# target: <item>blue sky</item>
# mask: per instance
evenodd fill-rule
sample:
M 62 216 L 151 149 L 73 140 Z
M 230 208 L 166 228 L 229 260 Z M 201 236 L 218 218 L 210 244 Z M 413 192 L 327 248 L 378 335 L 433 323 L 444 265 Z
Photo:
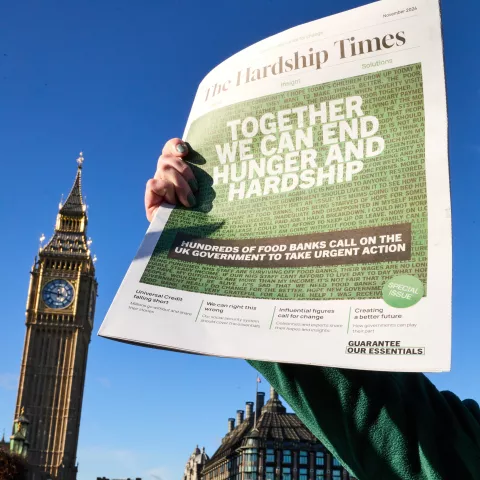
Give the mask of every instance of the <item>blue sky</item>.
M 89 480 L 98 476 L 171 480 L 180 479 L 186 459 L 198 442 L 212 454 L 226 430 L 228 417 L 254 397 L 256 372 L 243 361 L 202 357 L 134 347 L 99 338 L 95 334 L 147 227 L 143 206 L 144 184 L 154 171 L 157 156 L 167 138 L 181 136 L 198 83 L 208 71 L 230 55 L 256 41 L 290 27 L 367 3 L 360 0 L 244 0 L 240 2 L 183 0 L 178 2 L 117 0 L 65 2 L 48 0 L 0 2 L 0 245 L 2 272 L 0 276 L 0 429 L 10 433 L 25 330 L 24 314 L 30 269 L 41 233 L 51 236 L 61 194 L 67 194 L 73 182 L 78 151 L 85 151 L 84 186 L 90 217 L 89 231 L 98 260 L 99 294 L 95 330 L 91 341 L 78 455 L 80 480 Z M 429 376 L 440 389 L 450 389 L 462 397 L 480 398 L 478 378 L 480 325 L 477 302 L 480 265 L 477 244 L 480 232 L 479 187 L 480 142 L 477 111 L 480 107 L 480 74 L 476 35 L 480 4 L 471 0 L 445 3 L 443 7 L 445 50 L 449 111 L 454 249 L 453 372 Z

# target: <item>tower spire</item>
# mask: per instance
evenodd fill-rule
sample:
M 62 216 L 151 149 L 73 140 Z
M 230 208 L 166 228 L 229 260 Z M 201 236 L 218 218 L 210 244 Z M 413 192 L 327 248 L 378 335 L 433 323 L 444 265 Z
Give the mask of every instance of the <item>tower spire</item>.
M 18 453 L 28 453 L 29 469 L 28 478 L 38 477 L 37 471 L 45 472 L 49 479 L 75 480 L 77 476 L 76 460 L 88 350 L 93 327 L 97 292 L 94 263 L 89 248 L 87 233 L 87 214 L 81 188 L 83 157 L 81 153 L 74 168 L 74 157 L 70 159 L 74 182 L 68 197 L 58 206 L 56 223 L 51 238 L 44 243 L 42 235 L 39 253 L 30 274 L 30 283 L 26 311 L 26 330 L 15 412 L 15 421 L 13 435 L 10 439 L 10 448 Z
M 76 216 L 85 214 L 86 208 L 82 195 L 81 176 L 82 178 L 82 169 L 84 161 L 83 152 L 80 152 L 80 154 L 76 161 L 78 166 L 76 175 L 74 183 L 70 192 L 66 200 L 60 208 L 59 213 L 65 215 L 72 215 Z
M 86 236 L 87 225 L 88 221 L 87 209 L 82 194 L 82 173 L 84 161 L 83 151 L 76 160 L 77 166 L 76 176 L 71 189 L 65 201 L 60 202 L 59 209 L 53 235 L 45 246 L 41 245 L 41 254 L 67 254 L 80 255 L 90 257 L 90 251 Z
M 83 163 L 84 161 L 83 152 L 81 152 L 80 151 L 79 156 L 76 161 L 77 161 L 78 167 L 81 168 L 82 168 Z

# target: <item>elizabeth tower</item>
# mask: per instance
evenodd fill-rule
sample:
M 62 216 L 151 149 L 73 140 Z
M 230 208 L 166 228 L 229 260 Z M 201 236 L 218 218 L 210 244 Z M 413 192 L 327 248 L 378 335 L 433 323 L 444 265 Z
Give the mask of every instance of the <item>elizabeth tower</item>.
M 35 470 L 43 471 L 56 480 L 76 480 L 76 458 L 88 349 L 92 331 L 97 289 L 94 264 L 86 234 L 87 224 L 87 209 L 82 197 L 81 185 L 83 157 L 80 153 L 76 176 L 73 186 L 65 202 L 60 204 L 53 236 L 39 252 L 32 269 L 26 312 L 26 332 L 15 415 L 17 419 L 23 410 L 30 423 L 28 434 L 28 461 L 33 467 L 29 475 L 30 480 L 36 480 L 40 476 Z

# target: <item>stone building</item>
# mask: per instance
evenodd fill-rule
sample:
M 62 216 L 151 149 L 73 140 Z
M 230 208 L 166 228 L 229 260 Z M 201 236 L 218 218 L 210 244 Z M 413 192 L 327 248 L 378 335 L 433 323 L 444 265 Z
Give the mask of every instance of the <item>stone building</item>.
M 236 418 L 228 419 L 228 430 L 219 447 L 210 459 L 206 462 L 201 471 L 201 480 L 354 480 L 339 462 L 305 426 L 295 414 L 287 412 L 275 391 L 271 389 L 269 401 L 264 405 L 264 393 L 258 391 L 256 405 L 247 401 L 245 410 L 238 410 Z
M 209 460 L 208 456 L 205 452 L 204 446 L 201 452 L 197 445 L 186 464 L 184 472 L 184 480 L 200 480 L 202 470 L 206 464 Z
M 17 419 L 25 413 L 29 420 L 28 443 L 29 480 L 38 480 L 46 476 L 55 480 L 75 480 L 77 472 L 76 459 L 88 350 L 93 325 L 97 288 L 94 263 L 95 259 L 90 252 L 90 242 L 87 238 L 87 209 L 82 196 L 82 177 L 83 155 L 79 154 L 76 176 L 71 190 L 65 202 L 60 204 L 55 229 L 51 238 L 39 251 L 30 273 L 30 284 L 26 308 L 26 331 L 15 415 Z M 14 427 L 13 436 L 18 443 L 22 434 Z

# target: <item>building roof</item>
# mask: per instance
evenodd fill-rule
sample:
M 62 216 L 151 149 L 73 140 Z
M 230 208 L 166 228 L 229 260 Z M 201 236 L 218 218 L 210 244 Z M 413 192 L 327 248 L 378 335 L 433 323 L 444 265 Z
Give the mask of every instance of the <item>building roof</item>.
M 82 193 L 82 186 L 81 182 L 82 176 L 83 155 L 81 154 L 77 160 L 78 166 L 75 179 L 73 185 L 67 198 L 64 203 L 59 205 L 59 210 L 57 218 L 57 222 L 54 233 L 50 239 L 40 251 L 41 256 L 48 255 L 74 257 L 87 257 L 90 255 L 89 246 L 86 236 L 86 226 L 88 222 L 86 205 L 83 200 Z M 72 218 L 77 223 L 72 227 Z
M 201 451 L 198 446 L 198 444 L 195 449 L 189 458 L 186 464 L 185 469 L 185 475 L 188 476 L 191 470 L 195 470 L 195 469 L 203 467 L 209 460 L 209 456 L 205 453 L 205 446 Z
M 263 441 L 284 442 L 298 442 L 314 444 L 320 444 L 319 440 L 311 433 L 294 413 L 287 413 L 285 408 L 275 391 L 271 389 L 271 397 L 262 409 L 255 426 L 254 424 L 255 420 L 253 416 L 245 420 L 224 437 L 221 445 L 213 455 L 208 464 L 216 462 L 219 459 L 232 454 L 239 448 L 245 445 L 248 438 L 257 438 Z
M 0 441 L 0 450 L 8 451 L 10 450 L 10 446 L 9 442 L 5 441 L 5 434 L 4 432 L 2 438 Z
M 79 164 L 75 180 L 70 192 L 66 200 L 60 209 L 60 214 L 67 215 L 76 216 L 80 215 L 81 217 L 85 211 L 85 205 L 83 201 L 81 187 L 81 180 L 82 166 L 83 165 Z
M 51 238 L 42 250 L 42 254 L 50 253 L 56 255 L 62 254 L 70 256 L 79 256 L 83 257 L 88 255 L 88 247 L 86 242 L 85 233 L 55 231 Z
M 194 462 L 192 463 L 202 464 L 202 465 L 206 463 L 209 459 L 209 458 L 205 451 L 205 447 L 203 447 L 201 451 L 197 444 L 195 449 L 188 460 Z
M 261 416 L 257 424 L 257 428 L 261 438 L 268 440 L 282 441 L 288 441 L 316 443 L 319 441 L 316 438 L 304 425 L 294 413 L 284 413 L 264 412 Z

